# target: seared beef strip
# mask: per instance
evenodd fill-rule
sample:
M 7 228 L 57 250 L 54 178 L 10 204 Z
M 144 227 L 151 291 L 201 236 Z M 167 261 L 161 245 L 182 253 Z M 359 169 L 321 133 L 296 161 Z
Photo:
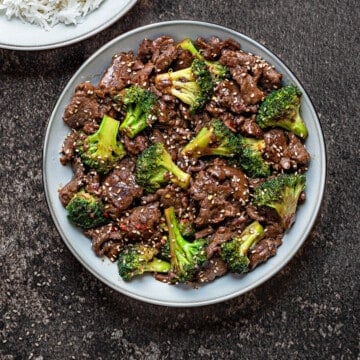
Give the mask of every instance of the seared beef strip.
M 124 145 L 127 152 L 133 155 L 137 155 L 146 149 L 150 144 L 147 137 L 141 135 L 137 135 L 135 138 L 131 139 L 125 135 L 124 136 Z
M 254 77 L 254 80 L 263 90 L 268 91 L 279 88 L 281 84 L 282 75 L 275 70 L 270 64 L 262 59 L 258 56 L 240 50 L 240 51 L 229 50 L 225 49 L 222 53 L 220 60 L 219 58 L 220 63 L 229 67 L 235 80 L 241 85 L 241 78 L 243 73 L 243 69 L 247 69 L 245 73 Z M 239 67 L 243 68 L 240 70 Z M 239 77 L 236 75 L 239 74 Z
M 153 51 L 151 61 L 154 64 L 156 72 L 166 71 L 167 69 L 176 58 L 178 53 L 174 39 L 166 36 L 161 36 L 153 41 Z
M 68 162 L 74 159 L 76 150 L 75 149 L 75 145 L 79 135 L 79 132 L 75 130 L 72 130 L 67 136 L 64 141 L 62 146 L 61 155 L 60 161 L 62 165 L 66 165 Z
M 282 235 L 279 235 L 273 238 L 265 238 L 260 241 L 254 247 L 250 252 L 249 257 L 250 262 L 249 267 L 250 270 L 253 270 L 256 266 L 265 261 L 269 258 L 275 255 L 278 247 L 282 244 Z
M 231 189 L 227 188 L 224 186 L 219 186 L 218 188 L 219 192 L 212 194 L 200 201 L 199 205 L 200 209 L 198 214 L 194 222 L 197 226 L 202 226 L 210 224 L 217 224 L 221 222 L 228 217 L 233 217 L 237 216 L 240 212 L 240 207 L 238 203 L 233 203 L 227 199 L 231 196 L 228 195 L 231 194 Z
M 72 165 L 73 169 L 73 176 L 71 180 L 64 186 L 59 190 L 59 197 L 61 202 L 63 206 L 67 205 L 75 194 L 84 186 L 85 182 L 85 172 L 84 174 L 85 169 L 82 163 L 80 158 L 75 158 Z
M 161 235 L 158 226 L 160 222 L 161 214 L 159 207 L 159 203 L 155 202 L 143 206 L 139 206 L 131 209 L 128 213 L 126 212 L 124 217 L 119 220 L 118 225 L 123 234 L 124 238 L 128 240 L 135 241 L 148 241 L 149 239 L 156 240 L 160 240 Z
M 172 206 L 182 215 L 183 211 L 184 212 L 188 213 L 189 201 L 189 195 L 183 190 L 174 184 L 170 184 L 165 187 L 158 190 L 156 193 L 159 197 L 160 203 L 163 208 L 167 208 Z
M 219 252 L 221 244 L 228 241 L 234 236 L 234 232 L 229 229 L 229 228 L 224 226 L 220 226 L 216 231 L 211 238 L 206 250 L 208 260 L 214 256 L 214 253 Z
M 246 177 L 240 169 L 234 168 L 227 165 L 223 160 L 217 159 L 207 169 L 199 172 L 195 175 L 194 181 L 189 190 L 191 198 L 199 202 L 199 212 L 195 221 L 195 225 L 202 226 L 212 224 L 218 224 L 228 217 L 232 217 L 239 216 L 241 207 L 245 205 L 249 196 Z
M 93 229 L 88 230 L 84 233 L 92 239 L 92 246 L 95 253 L 99 256 L 107 256 L 111 261 L 115 261 L 119 252 L 121 251 L 124 245 L 124 241 L 122 236 L 119 230 L 115 225 L 110 223 L 101 227 Z
M 132 51 L 120 53 L 114 56 L 112 63 L 107 69 L 100 80 L 99 88 L 105 90 L 113 95 L 117 92 L 128 86 L 128 85 L 135 84 L 145 87 L 149 85 L 149 77 L 154 68 L 153 63 L 144 63 L 134 55 Z
M 274 170 L 278 171 L 285 170 L 290 170 L 303 169 L 307 167 L 310 161 L 310 156 L 304 145 L 297 136 L 292 133 L 277 129 L 268 130 L 264 135 L 266 146 L 264 157 L 269 161 Z
M 195 42 L 195 46 L 199 49 L 200 53 L 204 56 L 205 59 L 212 61 L 216 60 L 220 57 L 223 50 L 226 49 L 234 50 L 235 51 L 240 50 L 240 44 L 232 39 L 228 39 L 222 40 L 215 36 L 211 36 L 208 41 L 201 37 L 197 38 Z
M 193 61 L 194 60 L 192 55 L 189 51 L 180 49 L 176 50 L 178 51 L 177 57 L 173 63 L 172 65 L 172 69 L 175 71 L 186 68 L 191 66 Z
M 123 211 L 130 207 L 134 200 L 141 197 L 143 193 L 143 189 L 136 183 L 134 174 L 135 162 L 130 158 L 125 158 L 118 164 L 120 165 L 105 177 L 102 186 L 102 197 L 105 203 L 105 211 L 110 217 L 114 219 L 118 218 Z
M 88 122 L 89 124 L 100 122 L 104 114 L 108 113 L 111 108 L 111 103 L 102 90 L 100 90 L 89 82 L 83 82 L 76 87 L 75 92 L 70 102 L 65 109 L 63 120 L 70 128 L 77 129 L 82 129 Z
M 215 278 L 220 277 L 226 274 L 228 269 L 226 264 L 220 257 L 216 256 L 214 256 L 214 257 L 210 259 L 208 263 L 204 266 L 204 269 L 199 272 L 197 276 L 197 281 L 201 283 L 209 282 L 215 280 Z
M 91 194 L 97 195 L 97 196 L 101 195 L 101 179 L 99 174 L 95 171 L 91 171 L 86 174 L 84 178 L 85 186 L 85 191 Z
M 241 89 L 238 84 L 231 80 L 226 79 L 218 84 L 214 89 L 213 100 L 216 105 L 212 105 L 214 109 L 218 106 L 222 107 L 236 114 L 247 113 L 254 113 L 257 111 L 257 107 L 251 103 L 246 103 L 241 91 Z
M 148 61 L 151 60 L 154 49 L 153 48 L 153 40 L 148 39 L 144 39 L 140 44 L 137 53 L 137 57 L 144 63 L 150 62 Z
M 240 128 L 240 132 L 245 136 L 254 137 L 260 139 L 264 138 L 263 137 L 263 132 L 262 130 L 256 122 L 256 115 L 254 114 L 248 118 L 244 118 L 244 120 L 242 123 Z
M 196 231 L 194 235 L 195 239 L 205 238 L 214 233 L 214 228 L 212 226 L 208 226 L 208 227 L 202 229 L 198 231 Z
M 298 137 L 294 134 L 290 132 L 287 132 L 288 141 L 288 145 L 286 149 L 284 149 L 284 156 L 289 158 L 294 161 L 297 165 L 297 167 L 308 166 L 310 161 L 310 155 L 306 149 L 305 146 Z
M 243 101 L 247 105 L 254 105 L 258 103 L 264 99 L 265 94 L 262 90 L 258 88 L 258 84 L 259 74 L 254 73 L 250 74 L 247 68 L 242 66 L 236 66 L 230 70 L 233 79 L 240 85 L 240 89 Z
M 127 52 L 123 52 L 119 54 L 114 55 L 112 60 L 112 64 L 107 68 L 101 79 L 99 83 L 99 87 L 108 90 L 113 90 L 118 91 L 124 88 L 131 83 L 131 75 L 132 71 L 131 66 L 135 63 L 136 59 L 132 51 Z
M 158 116 L 158 121 L 160 124 L 164 124 L 172 126 L 176 124 L 174 122 L 181 120 L 179 116 L 178 105 L 178 101 L 174 96 L 167 94 L 161 96 L 158 100 L 159 109 Z
M 247 179 L 245 175 L 241 169 L 237 168 L 227 165 L 225 161 L 219 158 L 213 161 L 213 165 L 207 169 L 208 173 L 220 181 L 224 181 L 228 179 L 233 190 L 233 198 L 238 201 L 243 205 L 247 203 L 249 196 L 248 183 Z

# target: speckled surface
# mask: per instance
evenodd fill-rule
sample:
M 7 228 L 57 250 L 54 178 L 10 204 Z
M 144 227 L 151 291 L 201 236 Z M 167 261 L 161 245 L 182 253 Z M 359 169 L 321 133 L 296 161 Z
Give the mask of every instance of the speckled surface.
M 66 48 L 37 52 L 20 52 L 0 49 L 0 127 L 1 131 L 0 246 L 0 359 L 293 359 L 359 359 L 359 205 L 359 130 L 358 72 L 359 40 L 358 21 L 360 13 L 356 0 L 332 1 L 219 1 L 157 1 L 141 0 L 119 22 L 92 38 Z M 59 95 L 74 72 L 95 50 L 116 36 L 135 27 L 153 22 L 180 18 L 214 22 L 244 33 L 265 45 L 282 59 L 301 80 L 319 114 L 328 150 L 328 172 L 326 193 L 318 220 L 305 244 L 293 259 L 281 272 L 261 286 L 245 295 L 223 303 L 204 307 L 182 309 L 161 307 L 132 300 L 108 288 L 86 271 L 67 249 L 54 226 L 47 207 L 42 185 L 42 144 L 48 119 Z

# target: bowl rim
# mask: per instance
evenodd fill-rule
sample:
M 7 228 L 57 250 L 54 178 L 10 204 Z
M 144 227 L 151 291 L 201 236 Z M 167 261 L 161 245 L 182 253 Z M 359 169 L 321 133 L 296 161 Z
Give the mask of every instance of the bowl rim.
M 53 221 L 60 236 L 76 259 L 92 274 L 99 280 L 114 290 L 122 294 L 134 299 L 156 305 L 175 307 L 195 307 L 209 305 L 229 300 L 244 294 L 256 288 L 274 276 L 293 259 L 293 258 L 308 237 L 318 218 L 323 200 L 325 191 L 327 168 L 327 159 L 325 142 L 321 124 L 313 103 L 306 91 L 301 82 L 290 68 L 276 55 L 266 47 L 257 41 L 240 32 L 224 26 L 209 22 L 186 20 L 172 20 L 153 23 L 135 28 L 116 37 L 102 46 L 89 57 L 70 78 L 59 97 L 48 120 L 43 146 L 43 185 L 46 197 L 46 201 Z M 83 69 L 107 49 L 111 48 L 115 44 L 120 41 L 138 33 L 146 33 L 147 30 L 157 29 L 160 31 L 162 27 L 175 26 L 181 25 L 195 25 L 203 27 L 211 27 L 215 35 L 216 30 L 224 31 L 244 39 L 253 45 L 277 60 L 297 81 L 300 85 L 307 102 L 312 115 L 316 120 L 316 126 L 319 131 L 317 135 L 319 139 L 321 151 L 319 155 L 323 165 L 320 169 L 318 200 L 314 206 L 312 212 L 314 215 L 309 222 L 307 228 L 304 232 L 302 238 L 292 249 L 281 263 L 277 263 L 276 269 L 271 271 L 266 275 L 254 282 L 238 291 L 222 296 L 220 295 L 209 300 L 191 301 L 186 302 L 161 300 L 150 296 L 146 298 L 128 290 L 122 289 L 121 290 L 98 273 L 88 264 L 81 258 L 72 245 L 67 239 L 62 227 L 57 218 L 50 199 L 48 185 L 45 168 L 48 155 L 47 150 L 49 144 L 50 130 L 54 114 L 59 108 L 61 99 L 65 93 L 71 86 L 74 79 L 80 75 Z

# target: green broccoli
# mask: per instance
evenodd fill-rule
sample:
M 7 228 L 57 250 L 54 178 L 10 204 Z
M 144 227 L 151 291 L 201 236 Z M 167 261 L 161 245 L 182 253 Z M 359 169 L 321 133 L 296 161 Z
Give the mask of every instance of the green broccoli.
M 268 94 L 260 105 L 257 115 L 256 121 L 261 128 L 278 127 L 285 129 L 292 132 L 304 140 L 307 137 L 308 131 L 300 113 L 300 102 L 301 92 L 295 85 L 289 85 L 273 91 L 269 95 Z
M 156 113 L 156 105 L 157 99 L 156 95 L 149 90 L 136 85 L 132 85 L 124 90 L 121 94 L 116 97 L 116 101 L 121 100 L 125 112 L 125 117 L 119 128 L 123 132 L 129 137 L 133 138 L 140 132 L 155 122 L 157 118 Z
M 264 151 L 265 147 L 265 141 L 262 139 L 256 139 L 245 137 L 239 135 L 240 143 L 241 141 L 242 149 L 238 155 L 238 162 L 248 176 L 253 177 L 267 177 L 271 174 L 270 166 L 264 159 L 262 155 Z
M 181 48 L 181 49 L 189 51 L 193 56 L 194 57 L 202 61 L 204 61 L 208 68 L 208 69 L 214 80 L 216 82 L 220 81 L 226 78 L 229 78 L 230 74 L 228 67 L 219 63 L 218 61 L 214 61 L 206 60 L 202 54 L 200 52 L 195 46 L 192 40 L 188 38 L 187 38 L 183 40 L 177 45 Z
M 260 139 L 247 137 L 242 137 L 242 144 L 247 147 L 254 151 L 257 151 L 261 153 L 265 152 L 266 144 L 264 139 Z
M 180 233 L 186 238 L 191 238 L 195 233 L 195 228 L 193 222 L 192 222 L 187 218 L 180 218 L 178 222 Z
M 216 155 L 221 156 L 232 157 L 241 152 L 241 144 L 238 136 L 231 132 L 225 124 L 220 120 L 217 119 L 210 122 L 210 124 L 202 127 L 196 136 L 182 149 L 181 154 L 188 157 L 197 158 L 204 156 Z
M 193 223 L 186 218 L 180 218 L 178 222 L 179 231 L 185 239 L 189 238 L 193 238 L 195 234 L 195 228 Z M 160 250 L 158 257 L 164 260 L 168 260 L 171 258 L 170 253 L 170 243 L 169 238 L 168 236 L 164 236 L 163 244 Z
M 174 207 L 165 208 L 165 216 L 169 234 L 169 239 L 171 271 L 175 282 L 183 283 L 193 280 L 198 270 L 206 260 L 206 240 L 202 239 L 198 239 L 191 242 L 186 240 L 180 232 L 178 220 L 177 220 Z
M 83 189 L 82 189 L 74 195 L 69 202 L 66 207 L 68 219 L 74 224 L 84 229 L 88 229 L 96 227 L 104 224 L 109 221 L 104 215 L 104 206 L 101 200 L 93 195 L 88 193 Z
M 154 192 L 164 184 L 171 182 L 184 189 L 188 188 L 190 180 L 190 175 L 179 168 L 174 162 L 162 143 L 158 142 L 145 149 L 137 158 L 135 176 L 136 182 L 144 188 L 148 192 Z
M 170 71 L 166 73 L 161 73 L 155 76 L 155 84 L 157 88 L 162 89 L 163 92 L 171 94 L 179 99 L 184 103 L 188 105 L 191 113 L 194 113 L 202 108 L 211 98 L 213 91 L 213 83 L 212 78 L 204 62 L 197 59 L 195 59 L 190 67 L 176 71 Z
M 166 237 L 161 248 L 159 252 L 158 257 L 163 260 L 170 261 L 171 256 L 170 253 L 170 242 L 168 237 Z
M 188 157 L 197 158 L 214 155 L 229 157 L 236 157 L 236 161 L 250 177 L 266 177 L 270 175 L 270 166 L 265 161 L 262 156 L 265 146 L 265 141 L 262 139 L 260 140 L 248 138 L 234 133 L 220 120 L 215 119 L 208 125 L 202 127 L 196 136 L 182 149 L 181 154 Z
M 265 234 L 264 230 L 262 226 L 258 221 L 254 221 L 244 229 L 240 236 L 236 236 L 227 242 L 223 243 L 221 246 L 221 256 L 224 262 L 227 264 L 228 268 L 231 272 L 241 274 L 247 272 L 249 269 L 249 265 L 250 261 L 248 255 L 249 250 L 259 241 L 263 238 Z
M 121 142 L 117 140 L 118 131 L 120 122 L 107 115 L 104 115 L 99 128 L 95 133 L 81 138 L 76 144 L 76 149 L 80 156 L 83 163 L 90 168 L 95 170 L 100 173 L 106 174 L 116 166 L 119 160 L 123 158 L 126 154 L 124 147 Z
M 118 271 L 123 280 L 129 281 L 135 276 L 144 274 L 145 272 L 160 273 L 167 273 L 170 271 L 171 267 L 169 262 L 160 259 L 156 257 L 158 250 L 154 248 L 147 245 L 139 244 L 128 244 L 120 253 L 118 259 Z
M 279 216 L 284 230 L 289 229 L 295 220 L 295 213 L 300 195 L 305 188 L 306 178 L 304 174 L 285 174 L 270 179 L 258 186 L 255 190 L 253 204 L 259 206 L 267 206 L 275 209 Z

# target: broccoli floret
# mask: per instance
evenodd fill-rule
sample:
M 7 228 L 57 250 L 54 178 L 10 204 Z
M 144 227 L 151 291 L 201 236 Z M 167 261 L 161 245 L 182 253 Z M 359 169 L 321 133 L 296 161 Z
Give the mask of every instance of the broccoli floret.
M 212 78 L 207 68 L 206 64 L 202 61 L 195 59 L 190 67 L 176 71 L 169 71 L 169 72 L 156 75 L 155 79 L 155 83 L 158 88 L 162 89 L 163 92 L 171 94 L 176 97 L 184 103 L 188 105 L 191 113 L 194 113 L 202 108 L 211 98 L 213 91 L 213 83 Z
M 186 238 L 188 238 L 194 236 L 195 232 L 195 228 L 193 223 L 187 218 L 182 218 L 178 221 L 180 233 Z
M 193 56 L 194 57 L 202 61 L 204 61 L 207 66 L 209 71 L 213 78 L 215 82 L 217 82 L 227 78 L 229 78 L 230 74 L 229 69 L 228 67 L 219 63 L 219 61 L 214 61 L 206 60 L 199 50 L 196 48 L 192 40 L 188 38 L 187 38 L 183 40 L 177 46 L 181 48 L 181 49 L 189 51 Z
M 155 122 L 157 118 L 156 115 L 156 105 L 157 99 L 156 95 L 149 90 L 136 85 L 134 85 L 125 89 L 123 93 L 116 98 L 121 100 L 125 113 L 126 111 L 125 117 L 119 128 L 123 132 L 129 137 L 133 138 L 140 132 Z
M 179 168 L 174 162 L 162 143 L 158 142 L 145 149 L 137 158 L 135 176 L 136 182 L 144 188 L 148 192 L 154 192 L 164 184 L 171 182 L 184 189 L 188 188 L 190 180 L 190 175 Z
M 117 140 L 118 131 L 120 122 L 107 115 L 104 115 L 101 122 L 99 129 L 94 133 L 85 137 L 85 139 L 81 138 L 76 144 L 76 149 L 80 156 L 83 163 L 90 168 L 95 170 L 100 173 L 105 174 L 114 168 L 120 159 L 121 159 L 127 154 L 122 143 Z
M 264 151 L 265 147 L 265 141 L 262 139 L 256 139 L 245 137 L 239 135 L 240 141 L 242 145 L 242 149 L 239 154 L 238 161 L 240 165 L 244 170 L 248 176 L 253 177 L 268 177 L 271 172 L 269 164 L 265 161 L 262 155 Z
M 275 209 L 279 216 L 284 230 L 289 229 L 295 220 L 295 215 L 298 202 L 300 195 L 305 188 L 306 178 L 304 174 L 288 174 L 284 175 L 280 175 L 274 178 L 269 179 L 257 187 L 255 190 L 253 203 L 258 206 L 267 206 Z
M 168 237 L 166 237 L 161 248 L 159 252 L 158 257 L 163 260 L 170 261 L 171 256 L 170 255 L 170 242 Z
M 266 177 L 270 175 L 270 166 L 265 161 L 262 156 L 265 146 L 264 140 L 252 139 L 235 134 L 220 120 L 215 119 L 208 125 L 202 127 L 196 136 L 182 149 L 181 154 L 188 157 L 197 158 L 214 155 L 220 156 L 231 157 L 236 156 L 236 161 L 244 170 L 249 176 L 256 177 Z
M 210 124 L 201 128 L 197 135 L 182 149 L 181 154 L 188 157 L 197 158 L 204 156 L 216 155 L 221 156 L 231 157 L 241 152 L 241 144 L 238 137 L 233 133 L 228 128 L 222 121 L 215 119 Z
M 256 121 L 261 128 L 278 127 L 285 129 L 292 132 L 304 140 L 307 137 L 308 131 L 300 113 L 300 102 L 301 92 L 295 85 L 289 85 L 273 91 L 268 95 L 260 105 L 257 115 Z
M 135 276 L 144 274 L 145 272 L 160 273 L 168 273 L 171 267 L 169 262 L 160 259 L 156 257 L 158 250 L 154 248 L 147 245 L 139 244 L 129 244 L 120 252 L 118 260 L 118 271 L 123 280 L 129 281 Z
M 68 219 L 74 224 L 84 229 L 88 229 L 96 227 L 104 224 L 109 221 L 104 215 L 104 206 L 101 200 L 93 195 L 88 193 L 83 189 L 82 189 L 74 195 L 69 202 L 66 207 Z
M 265 234 L 264 230 L 262 226 L 258 221 L 254 221 L 244 229 L 240 236 L 236 236 L 227 242 L 223 243 L 221 246 L 221 256 L 223 260 L 227 265 L 230 271 L 239 274 L 247 272 L 250 269 L 248 268 L 250 261 L 248 255 L 249 250 L 259 241 L 263 238 Z
M 195 234 L 195 228 L 193 223 L 186 218 L 182 218 L 178 220 L 178 224 L 179 230 L 182 235 L 185 239 L 189 238 L 193 238 Z M 170 253 L 170 243 L 169 238 L 168 236 L 164 236 L 163 244 L 160 250 L 158 257 L 164 260 L 168 260 L 171 258 Z
M 206 253 L 205 249 L 206 245 L 206 240 L 202 239 L 198 239 L 191 242 L 186 240 L 180 232 L 178 221 L 176 217 L 174 207 L 165 208 L 165 216 L 169 234 L 169 239 L 171 272 L 174 277 L 174 282 L 178 282 L 182 283 L 190 281 L 194 279 L 196 273 L 204 262 L 206 261 Z

